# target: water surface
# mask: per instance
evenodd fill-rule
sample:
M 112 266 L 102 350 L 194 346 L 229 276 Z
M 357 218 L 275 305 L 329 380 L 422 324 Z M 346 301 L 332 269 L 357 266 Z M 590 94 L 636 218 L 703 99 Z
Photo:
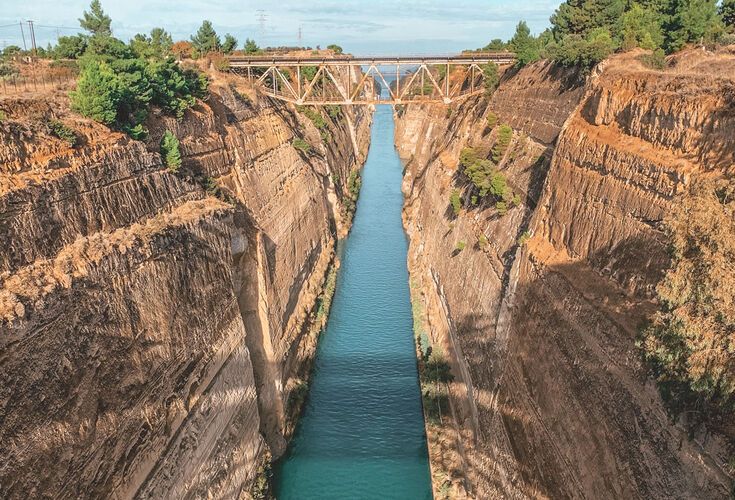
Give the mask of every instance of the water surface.
M 286 456 L 276 467 L 275 492 L 279 500 L 300 499 L 431 499 L 427 448 L 421 406 L 412 329 L 412 319 L 406 263 L 407 241 L 402 227 L 401 214 L 403 199 L 401 191 L 402 166 L 394 148 L 392 107 L 378 106 L 374 116 L 370 150 L 363 172 L 363 183 L 352 230 L 344 245 L 336 290 L 328 323 L 318 348 L 306 406 Z

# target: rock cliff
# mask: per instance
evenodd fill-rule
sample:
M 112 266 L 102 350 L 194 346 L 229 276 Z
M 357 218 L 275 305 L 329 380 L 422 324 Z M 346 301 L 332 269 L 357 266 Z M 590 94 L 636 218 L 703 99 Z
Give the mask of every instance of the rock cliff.
M 655 307 L 651 294 L 668 262 L 661 222 L 677 192 L 696 175 L 733 175 L 735 148 L 735 53 L 677 55 L 668 71 L 644 69 L 633 53 L 614 57 L 585 80 L 573 73 L 544 63 L 506 72 L 491 99 L 473 98 L 449 111 L 437 106 L 409 106 L 398 113 L 396 143 L 406 163 L 404 220 L 410 239 L 409 266 L 424 306 L 432 344 L 447 354 L 455 379 L 450 388 L 452 414 L 442 439 L 451 441 L 452 461 L 431 457 L 436 478 L 448 473 L 454 496 L 484 498 L 727 498 L 731 487 L 727 450 L 719 436 L 697 434 L 690 439 L 685 428 L 669 419 L 655 385 L 648 379 L 634 343 L 639 326 Z M 513 139 L 498 167 L 513 190 L 521 195 L 521 203 L 502 214 L 492 206 L 463 197 L 463 207 L 456 219 L 448 203 L 452 189 L 468 190 L 458 170 L 459 150 L 469 145 L 486 156 L 496 141 L 497 127 L 486 126 L 490 112 L 514 129 Z
M 70 113 L 64 93 L 0 101 L 5 118 L 0 125 L 0 372 L 0 489 L 6 498 L 161 498 L 246 496 L 256 472 L 270 452 L 276 456 L 284 451 L 289 383 L 313 354 L 317 337 L 306 334 L 328 268 L 333 260 L 337 232 L 345 230 L 341 207 L 349 174 L 363 164 L 369 141 L 370 114 L 368 109 L 341 110 L 333 119 L 325 114 L 329 135 L 325 143 L 314 125 L 291 106 L 261 98 L 235 81 L 220 77 L 206 99 L 177 120 L 154 113 L 149 121 L 150 137 L 141 143 Z M 181 140 L 182 173 L 169 172 L 158 154 L 159 139 L 167 128 Z M 76 133 L 76 146 L 55 137 L 48 125 L 50 119 L 62 122 Z M 313 144 L 309 153 L 295 148 L 291 143 L 297 136 Z

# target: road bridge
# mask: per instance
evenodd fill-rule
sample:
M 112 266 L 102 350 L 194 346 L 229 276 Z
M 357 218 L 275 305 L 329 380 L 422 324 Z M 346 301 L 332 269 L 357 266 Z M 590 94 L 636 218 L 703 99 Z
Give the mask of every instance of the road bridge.
M 330 105 L 404 104 L 412 102 L 441 103 L 448 104 L 484 91 L 485 68 L 491 63 L 500 66 L 514 64 L 515 54 L 507 52 L 493 53 L 476 53 L 451 56 L 365 57 L 337 56 L 326 58 L 319 57 L 257 56 L 234 56 L 228 58 L 230 71 L 240 75 L 261 86 L 264 93 L 271 97 L 297 104 Z

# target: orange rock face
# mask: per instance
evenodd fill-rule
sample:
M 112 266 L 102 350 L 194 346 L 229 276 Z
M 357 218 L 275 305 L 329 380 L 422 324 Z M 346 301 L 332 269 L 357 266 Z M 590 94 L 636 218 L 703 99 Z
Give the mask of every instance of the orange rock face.
M 315 340 L 302 335 L 334 254 L 342 190 L 352 170 L 361 166 L 368 148 L 370 116 L 367 110 L 345 110 L 328 124 L 332 140 L 323 144 L 315 127 L 291 108 L 261 98 L 235 93 L 228 83 L 214 86 L 207 102 L 196 105 L 180 122 L 154 113 L 149 121 L 150 138 L 143 144 L 69 113 L 63 93 L 23 100 L 0 100 L 6 118 L 0 125 L 0 451 L 0 489 L 7 498 L 162 497 L 234 497 L 246 492 L 267 449 L 275 455 L 283 452 L 285 388 L 313 352 Z M 158 154 L 158 141 L 167 128 L 180 137 L 183 166 L 180 174 L 169 173 Z M 50 119 L 60 120 L 76 132 L 78 145 L 73 147 L 51 136 L 45 124 Z M 290 143 L 297 135 L 315 143 L 313 155 L 301 155 Z
M 690 440 L 683 425 L 671 423 L 656 388 L 641 363 L 634 341 L 640 324 L 655 307 L 651 292 L 669 263 L 661 223 L 676 193 L 695 175 L 733 175 L 735 160 L 735 53 L 708 54 L 700 52 L 679 54 L 665 73 L 644 68 L 632 53 L 611 58 L 587 80 L 540 62 L 505 75 L 489 103 L 475 99 L 462 104 L 446 118 L 444 109 L 409 107 L 400 114 L 395 142 L 407 163 L 405 224 L 411 240 L 409 262 L 412 278 L 420 285 L 433 344 L 448 354 L 456 379 L 450 390 L 461 460 L 451 472 L 464 495 L 479 498 L 727 498 L 731 485 L 723 436 L 698 434 Z M 469 201 L 455 220 L 448 209 L 449 192 L 463 183 L 456 170 L 460 150 L 467 145 L 489 152 L 495 134 L 484 127 L 489 111 L 514 128 L 514 140 L 499 167 L 515 192 L 522 193 L 523 203 L 502 216 L 491 205 Z M 456 253 L 456 241 L 468 241 L 468 249 Z

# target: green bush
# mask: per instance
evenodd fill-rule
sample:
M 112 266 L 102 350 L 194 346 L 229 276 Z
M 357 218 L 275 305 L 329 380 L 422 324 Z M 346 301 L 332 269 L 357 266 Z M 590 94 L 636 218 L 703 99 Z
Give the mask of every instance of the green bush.
M 309 119 L 314 125 L 318 130 L 322 131 L 327 128 L 327 123 L 325 119 L 317 109 L 311 107 L 301 106 L 297 106 L 297 110 Z
M 732 266 L 735 261 L 735 180 L 695 178 L 686 191 L 675 198 L 672 209 L 665 218 L 665 230 L 670 243 L 671 263 L 656 288 L 659 309 L 650 319 L 650 325 L 644 329 L 638 342 L 642 355 L 649 365 L 672 416 L 688 411 L 687 424 L 710 420 L 731 419 L 735 406 L 735 366 L 732 348 L 735 343 L 735 303 L 732 291 L 735 287 L 735 273 Z
M 663 70 L 667 67 L 667 63 L 663 49 L 657 49 L 650 54 L 646 54 L 639 56 L 638 60 L 639 59 L 643 65 L 651 69 L 659 70 Z
M 326 105 L 325 108 L 327 112 L 331 118 L 336 119 L 340 117 L 342 113 L 342 109 L 340 105 Z
M 192 70 L 184 70 L 173 58 L 164 57 L 171 37 L 160 28 L 152 30 L 150 38 L 144 35 L 136 36 L 130 46 L 112 37 L 109 29 L 110 20 L 101 9 L 99 2 L 92 2 L 90 12 L 85 12 L 81 25 L 93 34 L 86 39 L 85 51 L 79 62 L 81 71 L 76 90 L 70 93 L 72 108 L 83 115 L 110 126 L 126 131 L 135 137 L 141 138 L 146 132 L 143 126 L 151 106 L 158 106 L 165 112 L 181 118 L 185 110 L 194 105 L 197 98 L 204 98 L 207 93 L 208 81 L 204 75 Z
M 1 123 L 7 119 L 6 113 L 1 110 L 0 111 L 0 123 Z
M 288 410 L 293 410 L 301 407 L 306 398 L 308 394 L 309 387 L 307 381 L 299 380 L 297 384 L 293 387 L 289 393 L 287 404 Z
M 51 134 L 56 137 L 68 143 L 70 147 L 74 147 L 77 143 L 77 137 L 74 131 L 70 128 L 61 122 L 56 120 L 52 120 L 48 122 L 48 127 Z
M 307 141 L 297 138 L 292 141 L 292 146 L 305 154 L 310 154 L 312 150 L 312 146 Z
M 118 108 L 121 99 L 118 78 L 110 66 L 102 61 L 91 61 L 83 68 L 75 91 L 70 92 L 71 105 L 72 109 L 87 117 L 104 124 L 111 125 L 117 121 L 118 115 Z
M 508 209 L 507 203 L 504 201 L 497 201 L 495 207 L 497 211 L 500 216 L 504 216 L 507 213 Z
M 466 247 L 466 242 L 464 241 L 460 241 L 458 242 L 457 243 L 455 249 L 458 253 L 459 252 L 463 251 Z
M 495 63 L 491 62 L 483 66 L 483 72 L 485 92 L 486 96 L 491 96 L 497 88 L 499 84 L 500 79 L 498 69 L 498 67 Z
M 332 50 L 336 55 L 340 55 L 343 54 L 343 48 L 340 46 L 335 44 L 331 44 L 327 46 L 327 49 Z
M 461 202 L 460 191 L 457 189 L 453 189 L 450 195 L 450 204 L 452 208 L 454 215 L 457 216 L 460 214 L 462 204 Z
M 522 67 L 540 59 L 540 54 L 537 40 L 530 34 L 530 29 L 525 21 L 520 21 L 516 28 L 515 34 L 509 42 L 509 46 L 516 53 L 516 66 Z
M 489 242 L 487 237 L 485 234 L 481 234 L 478 238 L 478 247 L 483 250 L 488 247 Z
M 519 246 L 524 246 L 530 238 L 531 237 L 529 232 L 528 231 L 524 231 L 520 236 L 518 239 L 518 242 L 517 242 Z
M 492 159 L 497 165 L 503 158 L 512 139 L 513 131 L 511 127 L 505 124 L 500 126 L 498 130 L 497 139 L 492 151 Z
M 182 163 L 180 151 L 180 142 L 173 133 L 168 130 L 166 130 L 161 140 L 160 149 L 161 156 L 163 157 L 168 169 L 172 173 L 178 173 L 180 167 Z
M 487 116 L 486 119 L 486 124 L 488 129 L 492 130 L 496 125 L 498 121 L 498 117 L 497 116 L 494 112 L 490 111 Z

